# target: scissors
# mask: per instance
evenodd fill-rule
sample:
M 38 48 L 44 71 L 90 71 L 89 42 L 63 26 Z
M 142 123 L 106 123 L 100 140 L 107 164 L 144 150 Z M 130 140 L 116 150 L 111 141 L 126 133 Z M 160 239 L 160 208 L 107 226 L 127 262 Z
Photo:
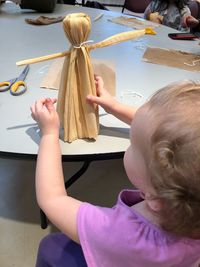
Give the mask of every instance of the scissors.
M 27 89 L 26 83 L 24 81 L 26 77 L 30 67 L 28 66 L 30 65 L 26 65 L 26 66 L 23 70 L 21 74 L 17 77 L 7 81 L 1 82 L 0 83 L 0 92 L 3 92 L 9 90 L 12 95 L 17 96 L 23 94 Z

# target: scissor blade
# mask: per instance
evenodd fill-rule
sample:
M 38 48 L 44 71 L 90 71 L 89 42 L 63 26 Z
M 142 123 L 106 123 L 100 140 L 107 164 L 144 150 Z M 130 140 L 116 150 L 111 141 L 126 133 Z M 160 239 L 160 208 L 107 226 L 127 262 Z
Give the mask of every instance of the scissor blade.
M 30 68 L 30 67 L 31 66 L 27 65 L 19 76 L 17 80 L 21 80 L 24 81 Z

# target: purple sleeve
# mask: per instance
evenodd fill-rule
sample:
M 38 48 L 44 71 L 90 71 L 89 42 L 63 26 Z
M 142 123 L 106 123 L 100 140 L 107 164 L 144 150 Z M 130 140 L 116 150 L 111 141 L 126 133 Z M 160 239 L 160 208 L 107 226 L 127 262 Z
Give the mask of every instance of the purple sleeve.
M 101 254 L 104 254 L 103 249 L 105 246 L 105 240 L 107 237 L 107 229 L 109 229 L 110 220 L 108 214 L 110 213 L 110 209 L 97 207 L 87 203 L 83 203 L 79 209 L 78 218 L 78 233 L 80 241 L 88 266 L 97 266 L 95 263 L 100 262 Z
M 88 267 L 109 267 L 113 266 L 118 267 L 124 266 L 129 267 L 161 267 L 159 266 L 166 267 L 172 266 L 181 267 L 186 267 L 190 266 L 199 258 L 200 250 L 200 241 L 193 241 L 185 242 L 184 240 L 173 238 L 162 230 L 149 222 L 143 217 L 137 213 L 131 208 L 118 202 L 117 205 L 112 208 L 104 208 L 85 203 L 82 204 L 79 209 L 77 223 L 79 238 Z
M 83 203 L 79 209 L 78 218 L 78 233 L 80 241 L 88 267 L 99 267 L 99 263 L 101 262 L 100 266 L 107 267 L 115 266 L 147 267 L 147 259 L 141 259 L 143 255 L 147 254 L 145 236 L 146 234 L 150 239 L 149 227 L 139 219 L 132 209 L 119 203 L 112 208 L 105 208 L 99 207 L 85 203 Z M 157 254 L 156 250 L 150 248 L 151 252 L 150 258 L 156 258 Z M 157 267 L 157 265 L 148 265 L 148 267 Z M 141 258 L 137 256 L 139 250 Z

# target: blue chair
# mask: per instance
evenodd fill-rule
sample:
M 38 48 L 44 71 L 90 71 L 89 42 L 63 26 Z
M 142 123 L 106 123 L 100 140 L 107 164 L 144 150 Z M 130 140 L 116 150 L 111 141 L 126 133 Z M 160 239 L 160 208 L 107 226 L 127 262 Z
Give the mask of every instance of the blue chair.
M 190 9 L 191 13 L 191 15 L 197 19 L 199 19 L 200 17 L 200 3 L 196 1 L 189 1 L 188 5 Z

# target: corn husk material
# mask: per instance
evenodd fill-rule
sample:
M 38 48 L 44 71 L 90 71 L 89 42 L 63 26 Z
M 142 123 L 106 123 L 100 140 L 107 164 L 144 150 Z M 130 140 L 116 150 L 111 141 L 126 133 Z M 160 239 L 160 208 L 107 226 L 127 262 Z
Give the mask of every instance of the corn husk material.
M 98 43 L 89 45 L 87 42 L 91 29 L 91 23 L 90 18 L 87 14 L 81 13 L 74 13 L 66 16 L 63 22 L 64 31 L 71 44 L 70 50 L 38 58 L 18 62 L 17 65 L 31 64 L 45 60 L 66 56 L 64 63 L 61 76 L 61 80 L 59 89 L 57 109 L 60 118 L 61 124 L 64 129 L 64 141 L 71 142 L 77 139 L 87 138 L 96 139 L 99 132 L 99 118 L 97 105 L 91 105 L 86 102 L 86 96 L 90 94 L 96 95 L 96 90 L 93 70 L 90 57 L 90 50 L 104 47 L 120 43 L 129 40 L 138 38 L 146 34 L 155 34 L 155 32 L 150 28 L 139 30 L 120 33 L 112 36 Z
M 86 103 L 86 96 L 89 94 L 96 95 L 96 91 L 94 79 L 94 75 L 89 52 L 90 50 L 112 45 L 135 38 L 137 38 L 145 34 L 148 30 L 144 29 L 139 31 L 132 31 L 114 35 L 98 43 L 90 45 L 86 45 L 91 28 L 91 24 L 89 16 L 82 13 L 68 15 L 63 22 L 64 31 L 72 46 L 71 47 L 70 54 L 65 60 L 63 67 L 61 78 L 61 82 L 59 90 L 58 103 L 57 109 L 64 131 L 64 140 L 69 142 L 81 138 L 96 138 L 99 131 L 99 123 L 98 108 L 96 104 L 92 106 Z
M 64 31 L 71 44 L 70 55 L 66 57 L 63 66 L 61 77 L 61 81 L 59 90 L 57 110 L 60 118 L 61 124 L 64 129 L 64 140 L 70 142 L 77 139 L 88 138 L 96 138 L 99 130 L 99 122 L 98 109 L 97 105 L 91 105 L 86 102 L 86 96 L 89 94 L 95 95 L 96 91 L 94 79 L 94 75 L 88 48 L 80 44 L 86 42 L 90 33 L 91 25 L 90 18 L 85 14 L 80 13 L 78 14 L 71 14 L 66 17 L 63 22 Z

